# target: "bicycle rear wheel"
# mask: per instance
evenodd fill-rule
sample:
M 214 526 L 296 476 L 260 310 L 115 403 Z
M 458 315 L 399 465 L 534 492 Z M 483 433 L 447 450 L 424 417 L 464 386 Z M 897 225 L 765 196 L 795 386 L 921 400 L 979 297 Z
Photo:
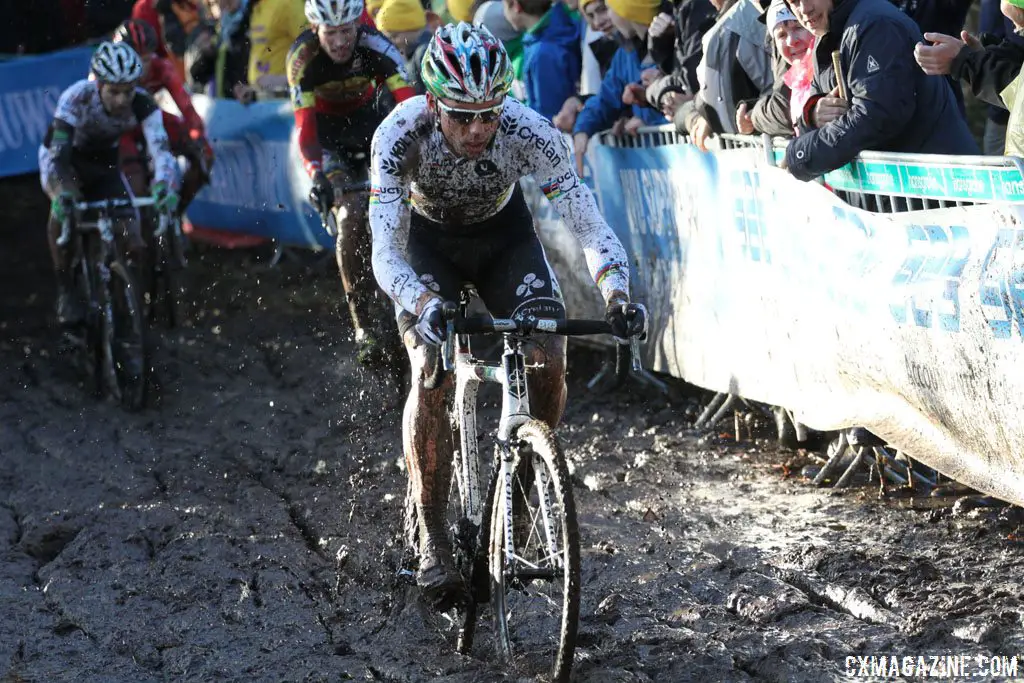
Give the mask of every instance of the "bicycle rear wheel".
M 511 463 L 506 465 L 506 479 L 495 491 L 491 507 L 489 554 L 492 605 L 498 651 L 507 665 L 527 669 L 524 673 L 536 674 L 548 668 L 553 682 L 568 681 L 572 666 L 578 625 L 580 593 L 580 558 L 578 525 L 569 475 L 563 453 L 556 436 L 545 423 L 533 419 L 518 429 L 511 445 Z
M 110 275 L 107 291 L 112 315 L 105 321 L 108 327 L 105 337 L 111 348 L 110 379 L 113 383 L 109 390 L 127 410 L 135 411 L 144 408 L 148 387 L 149 369 L 146 354 L 146 326 L 137 285 L 123 261 L 118 257 L 109 265 Z

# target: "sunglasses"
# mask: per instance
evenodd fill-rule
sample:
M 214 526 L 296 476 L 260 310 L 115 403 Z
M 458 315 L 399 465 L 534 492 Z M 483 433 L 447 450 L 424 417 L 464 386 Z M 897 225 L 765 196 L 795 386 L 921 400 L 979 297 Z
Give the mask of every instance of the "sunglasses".
M 441 111 L 443 111 L 457 124 L 463 126 L 467 126 L 477 120 L 486 125 L 494 123 L 500 119 L 503 109 L 504 103 L 482 110 L 476 110 L 464 109 L 450 106 L 438 101 L 437 104 Z

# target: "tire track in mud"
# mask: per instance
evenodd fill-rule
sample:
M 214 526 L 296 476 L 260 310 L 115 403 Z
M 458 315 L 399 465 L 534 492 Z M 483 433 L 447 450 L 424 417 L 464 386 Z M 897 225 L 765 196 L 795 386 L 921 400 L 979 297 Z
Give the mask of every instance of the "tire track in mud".
M 46 327 L 46 285 L 4 267 L 12 237 L 5 233 L 0 248 L 0 310 L 8 313 L 0 332 L 0 680 L 295 680 L 462 681 L 531 679 L 500 669 L 490 647 L 489 622 L 481 621 L 473 657 L 454 655 L 451 630 L 396 578 L 405 479 L 400 466 L 399 402 L 355 369 L 335 278 L 310 274 L 293 262 L 273 271 L 253 256 L 212 251 L 194 258 L 190 325 L 162 336 L 155 359 L 160 385 L 155 406 L 135 416 L 85 398 Z M 783 476 L 782 463 L 798 456 L 697 438 L 683 418 L 694 406 L 587 393 L 583 386 L 593 368 L 588 355 L 574 354 L 568 412 L 562 430 L 581 521 L 583 599 L 576 669 L 580 681 L 730 680 L 813 681 L 844 678 L 844 657 L 865 654 L 1024 653 L 1019 509 L 917 512 L 889 507 L 865 489 L 832 495 Z

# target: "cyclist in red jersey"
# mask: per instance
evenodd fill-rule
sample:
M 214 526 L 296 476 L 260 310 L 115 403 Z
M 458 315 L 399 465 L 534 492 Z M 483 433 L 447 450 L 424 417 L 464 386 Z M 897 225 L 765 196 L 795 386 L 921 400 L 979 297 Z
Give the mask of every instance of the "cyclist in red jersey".
M 194 109 L 191 99 L 173 63 L 167 59 L 157 55 L 158 35 L 148 23 L 138 20 L 127 20 L 114 32 L 113 42 L 126 42 L 141 56 L 144 70 L 140 84 L 151 94 L 166 90 L 181 113 L 180 117 L 163 110 L 164 127 L 170 142 L 172 154 L 185 157 L 189 164 L 182 180 L 179 210 L 182 214 L 193 198 L 209 180 L 209 169 L 213 161 L 212 149 L 205 136 L 203 120 Z M 122 160 L 126 162 L 132 159 L 146 158 L 140 146 L 145 143 L 139 131 L 131 131 L 123 136 L 121 142 Z M 133 187 L 134 191 L 145 192 L 145 187 Z

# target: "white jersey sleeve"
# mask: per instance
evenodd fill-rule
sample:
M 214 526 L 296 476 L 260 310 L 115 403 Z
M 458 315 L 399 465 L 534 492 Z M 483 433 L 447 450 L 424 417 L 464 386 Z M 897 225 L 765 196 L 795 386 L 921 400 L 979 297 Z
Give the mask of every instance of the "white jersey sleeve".
M 371 143 L 370 164 L 371 192 L 369 210 L 369 220 L 372 236 L 372 264 L 375 277 L 382 290 L 406 311 L 418 315 L 432 294 L 420 281 L 405 257 L 410 225 L 409 188 L 410 179 L 399 160 L 406 158 L 411 147 L 418 143 L 422 121 L 422 97 L 410 99 L 398 105 L 376 130 Z
M 161 109 L 156 109 L 145 118 L 141 123 L 142 130 L 146 141 L 147 149 L 153 163 L 155 182 L 163 182 L 170 186 L 175 188 L 177 177 L 177 163 L 170 151 L 169 139 L 163 124 L 163 118 Z
M 535 134 L 529 143 L 534 152 L 528 157 L 529 169 L 544 194 L 581 245 L 590 273 L 606 300 L 613 292 L 620 291 L 629 295 L 629 273 L 627 256 L 623 245 L 603 217 L 590 190 L 581 181 L 576 172 L 570 148 L 564 136 L 548 121 L 531 110 L 527 110 L 534 120 L 528 122 Z

